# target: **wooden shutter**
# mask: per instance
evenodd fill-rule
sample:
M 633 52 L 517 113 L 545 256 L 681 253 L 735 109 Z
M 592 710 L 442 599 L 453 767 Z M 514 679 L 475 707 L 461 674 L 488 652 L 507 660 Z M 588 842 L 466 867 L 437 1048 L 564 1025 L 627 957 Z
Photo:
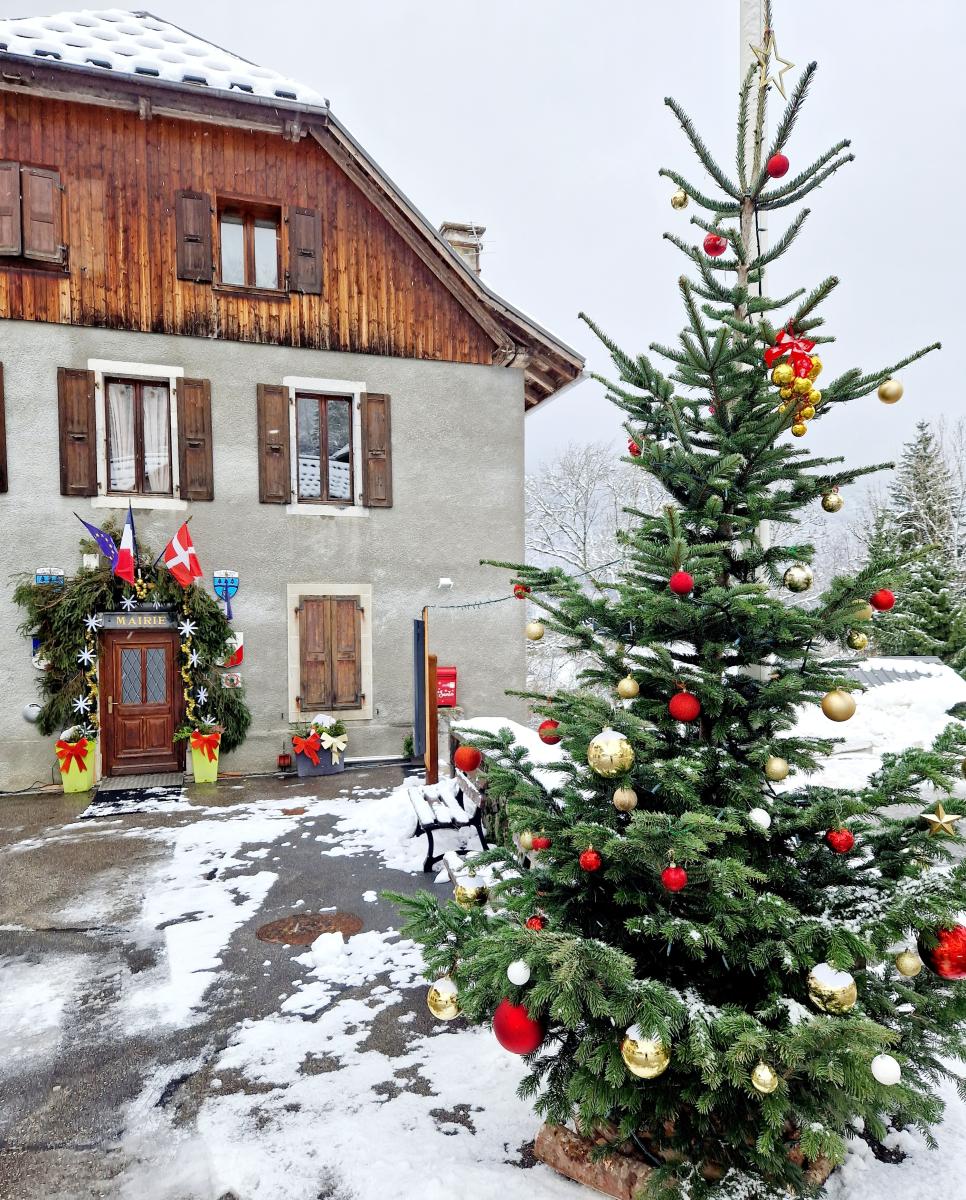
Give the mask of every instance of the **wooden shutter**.
M 363 502 L 365 506 L 380 507 L 392 507 L 392 479 L 390 395 L 369 393 L 362 396 L 362 450 L 364 479 L 363 490 Z
M 65 248 L 62 236 L 62 208 L 60 178 L 58 172 L 39 168 L 21 167 L 23 253 L 25 257 L 52 262 L 63 262 Z
M 212 282 L 212 253 L 211 206 L 208 194 L 188 190 L 177 190 L 176 196 L 177 278 L 198 282 Z
M 289 209 L 289 228 L 288 232 L 290 253 L 289 276 L 289 290 L 307 294 L 320 294 L 322 290 L 322 263 L 321 259 L 322 241 L 321 215 L 316 209 L 293 207 Z
M 0 363 L 0 493 L 7 493 L 8 487 L 7 454 L 5 419 L 5 399 L 3 383 L 3 367 Z
M 300 686 L 299 707 L 303 713 L 310 714 L 318 710 L 358 708 L 362 703 L 361 680 L 361 626 L 362 612 L 359 598 L 355 596 L 324 597 L 304 596 L 300 600 L 299 614 Z
M 58 368 L 58 392 L 61 494 L 72 496 L 95 496 L 97 491 L 96 464 L 94 380 L 93 372 L 67 368 Z
M 18 162 L 0 162 L 0 254 L 9 255 L 20 255 L 22 246 L 21 229 L 20 168 Z
M 177 391 L 180 479 L 180 495 L 182 499 L 210 501 L 214 499 L 211 415 L 210 381 L 203 379 L 180 379 L 177 383 Z
M 263 503 L 287 504 L 291 498 L 289 414 L 289 392 L 287 387 L 260 383 L 257 387 L 258 450 L 259 472 L 259 500 Z

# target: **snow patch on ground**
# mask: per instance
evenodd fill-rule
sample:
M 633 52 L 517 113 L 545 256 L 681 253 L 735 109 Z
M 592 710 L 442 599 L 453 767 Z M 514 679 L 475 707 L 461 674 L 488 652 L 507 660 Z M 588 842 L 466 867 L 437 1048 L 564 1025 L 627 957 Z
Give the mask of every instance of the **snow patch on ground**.
M 0 1045 L 4 1046 L 0 1059 L 0 1077 L 13 1075 L 55 1055 L 60 1042 L 65 1007 L 76 994 L 93 969 L 94 960 L 88 955 L 45 955 L 40 962 L 32 962 L 24 958 L 0 958 Z

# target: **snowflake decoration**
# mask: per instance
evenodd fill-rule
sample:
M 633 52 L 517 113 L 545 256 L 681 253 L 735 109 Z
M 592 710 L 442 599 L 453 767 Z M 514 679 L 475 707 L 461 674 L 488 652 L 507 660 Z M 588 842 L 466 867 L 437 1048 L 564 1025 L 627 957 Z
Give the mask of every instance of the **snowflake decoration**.
M 122 608 L 127 612 L 133 611 L 137 606 L 137 597 L 131 593 L 123 597 L 121 601 Z
M 102 626 L 103 622 L 100 614 L 94 613 L 85 618 L 85 626 L 88 632 L 92 634 L 96 633 Z
M 92 702 L 89 696 L 78 696 L 73 702 L 73 712 L 80 714 L 85 714 L 90 710 Z
M 207 702 L 208 696 L 208 690 L 203 686 L 198 688 L 196 695 L 198 704 L 203 705 Z
M 160 610 L 162 607 L 162 603 L 160 597 L 155 596 L 153 603 L 153 608 L 156 610 Z
M 186 617 L 178 626 L 180 634 L 185 638 L 192 636 L 197 630 L 197 626 L 193 621 Z
M 90 667 L 94 665 L 96 656 L 92 648 L 86 646 L 77 656 L 77 662 L 85 667 Z
M 191 668 L 198 668 L 200 665 L 200 656 L 196 650 L 192 649 L 188 656 L 188 661 Z

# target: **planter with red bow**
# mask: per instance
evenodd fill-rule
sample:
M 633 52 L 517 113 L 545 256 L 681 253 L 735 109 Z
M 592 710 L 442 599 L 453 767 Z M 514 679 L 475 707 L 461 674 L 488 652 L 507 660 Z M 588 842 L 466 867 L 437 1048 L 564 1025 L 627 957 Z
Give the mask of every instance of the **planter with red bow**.
M 297 729 L 292 738 L 297 773 L 300 778 L 328 775 L 341 772 L 345 769 L 345 753 L 348 741 L 346 728 L 341 721 L 317 718 Z
M 63 789 L 65 793 L 85 792 L 90 790 L 94 783 L 94 769 L 96 753 L 96 740 L 85 736 L 80 730 L 65 730 L 65 732 L 55 745 L 55 752 L 60 766 Z
M 217 782 L 221 733 L 218 729 L 205 730 L 196 728 L 190 732 L 189 744 L 191 749 L 192 770 L 195 783 L 212 783 Z

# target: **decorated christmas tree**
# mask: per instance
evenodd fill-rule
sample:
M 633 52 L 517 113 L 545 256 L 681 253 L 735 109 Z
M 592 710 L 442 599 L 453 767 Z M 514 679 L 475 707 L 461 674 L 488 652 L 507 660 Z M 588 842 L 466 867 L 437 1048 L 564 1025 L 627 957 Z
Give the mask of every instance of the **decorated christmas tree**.
M 951 793 L 966 751 L 966 728 L 952 721 L 931 747 L 887 756 L 864 788 L 810 782 L 840 728 L 864 702 L 846 650 L 864 650 L 876 612 L 890 609 L 898 563 L 880 560 L 804 605 L 793 595 L 811 588 L 810 545 L 794 541 L 796 521 L 814 503 L 835 520 L 846 486 L 873 470 L 811 455 L 800 439 L 814 420 L 834 420 L 839 406 L 875 393 L 887 404 L 903 394 L 895 373 L 936 346 L 871 372 L 843 366 L 818 310 L 839 281 L 831 277 L 781 297 L 766 293 L 764 268 L 792 251 L 809 215 L 800 203 L 852 159 L 843 140 L 802 169 L 791 168 L 793 133 L 817 67 L 804 68 L 768 141 L 766 108 L 776 81 L 774 39 L 768 35 L 740 90 L 735 172 L 721 167 L 678 103 L 667 100 L 708 179 L 703 185 L 668 169 L 678 220 L 691 207 L 697 235 L 668 234 L 688 265 L 678 284 L 685 322 L 677 344 L 628 355 L 595 328 L 614 360 L 610 397 L 627 415 L 631 462 L 652 475 L 671 499 L 658 514 L 638 512 L 625 536 L 628 564 L 616 580 L 513 565 L 513 582 L 533 609 L 528 637 L 553 629 L 583 663 L 576 690 L 531 698 L 545 739 L 559 738 L 564 756 L 550 784 L 509 734 L 478 736 L 490 798 L 505 807 L 513 842 L 478 857 L 452 903 L 425 892 L 400 902 L 431 971 L 430 1007 L 437 1016 L 490 1025 L 505 1049 L 528 1057 L 521 1089 L 545 1119 L 594 1139 L 599 1154 L 635 1153 L 653 1166 L 643 1195 L 805 1195 L 844 1154 L 850 1133 L 882 1140 L 891 1126 L 934 1127 L 943 1109 L 936 1090 L 966 1051 L 966 879 Z M 798 733 L 798 711 L 816 704 L 829 720 L 829 741 Z M 757 233 L 763 214 L 788 215 L 787 227 L 766 250 Z

